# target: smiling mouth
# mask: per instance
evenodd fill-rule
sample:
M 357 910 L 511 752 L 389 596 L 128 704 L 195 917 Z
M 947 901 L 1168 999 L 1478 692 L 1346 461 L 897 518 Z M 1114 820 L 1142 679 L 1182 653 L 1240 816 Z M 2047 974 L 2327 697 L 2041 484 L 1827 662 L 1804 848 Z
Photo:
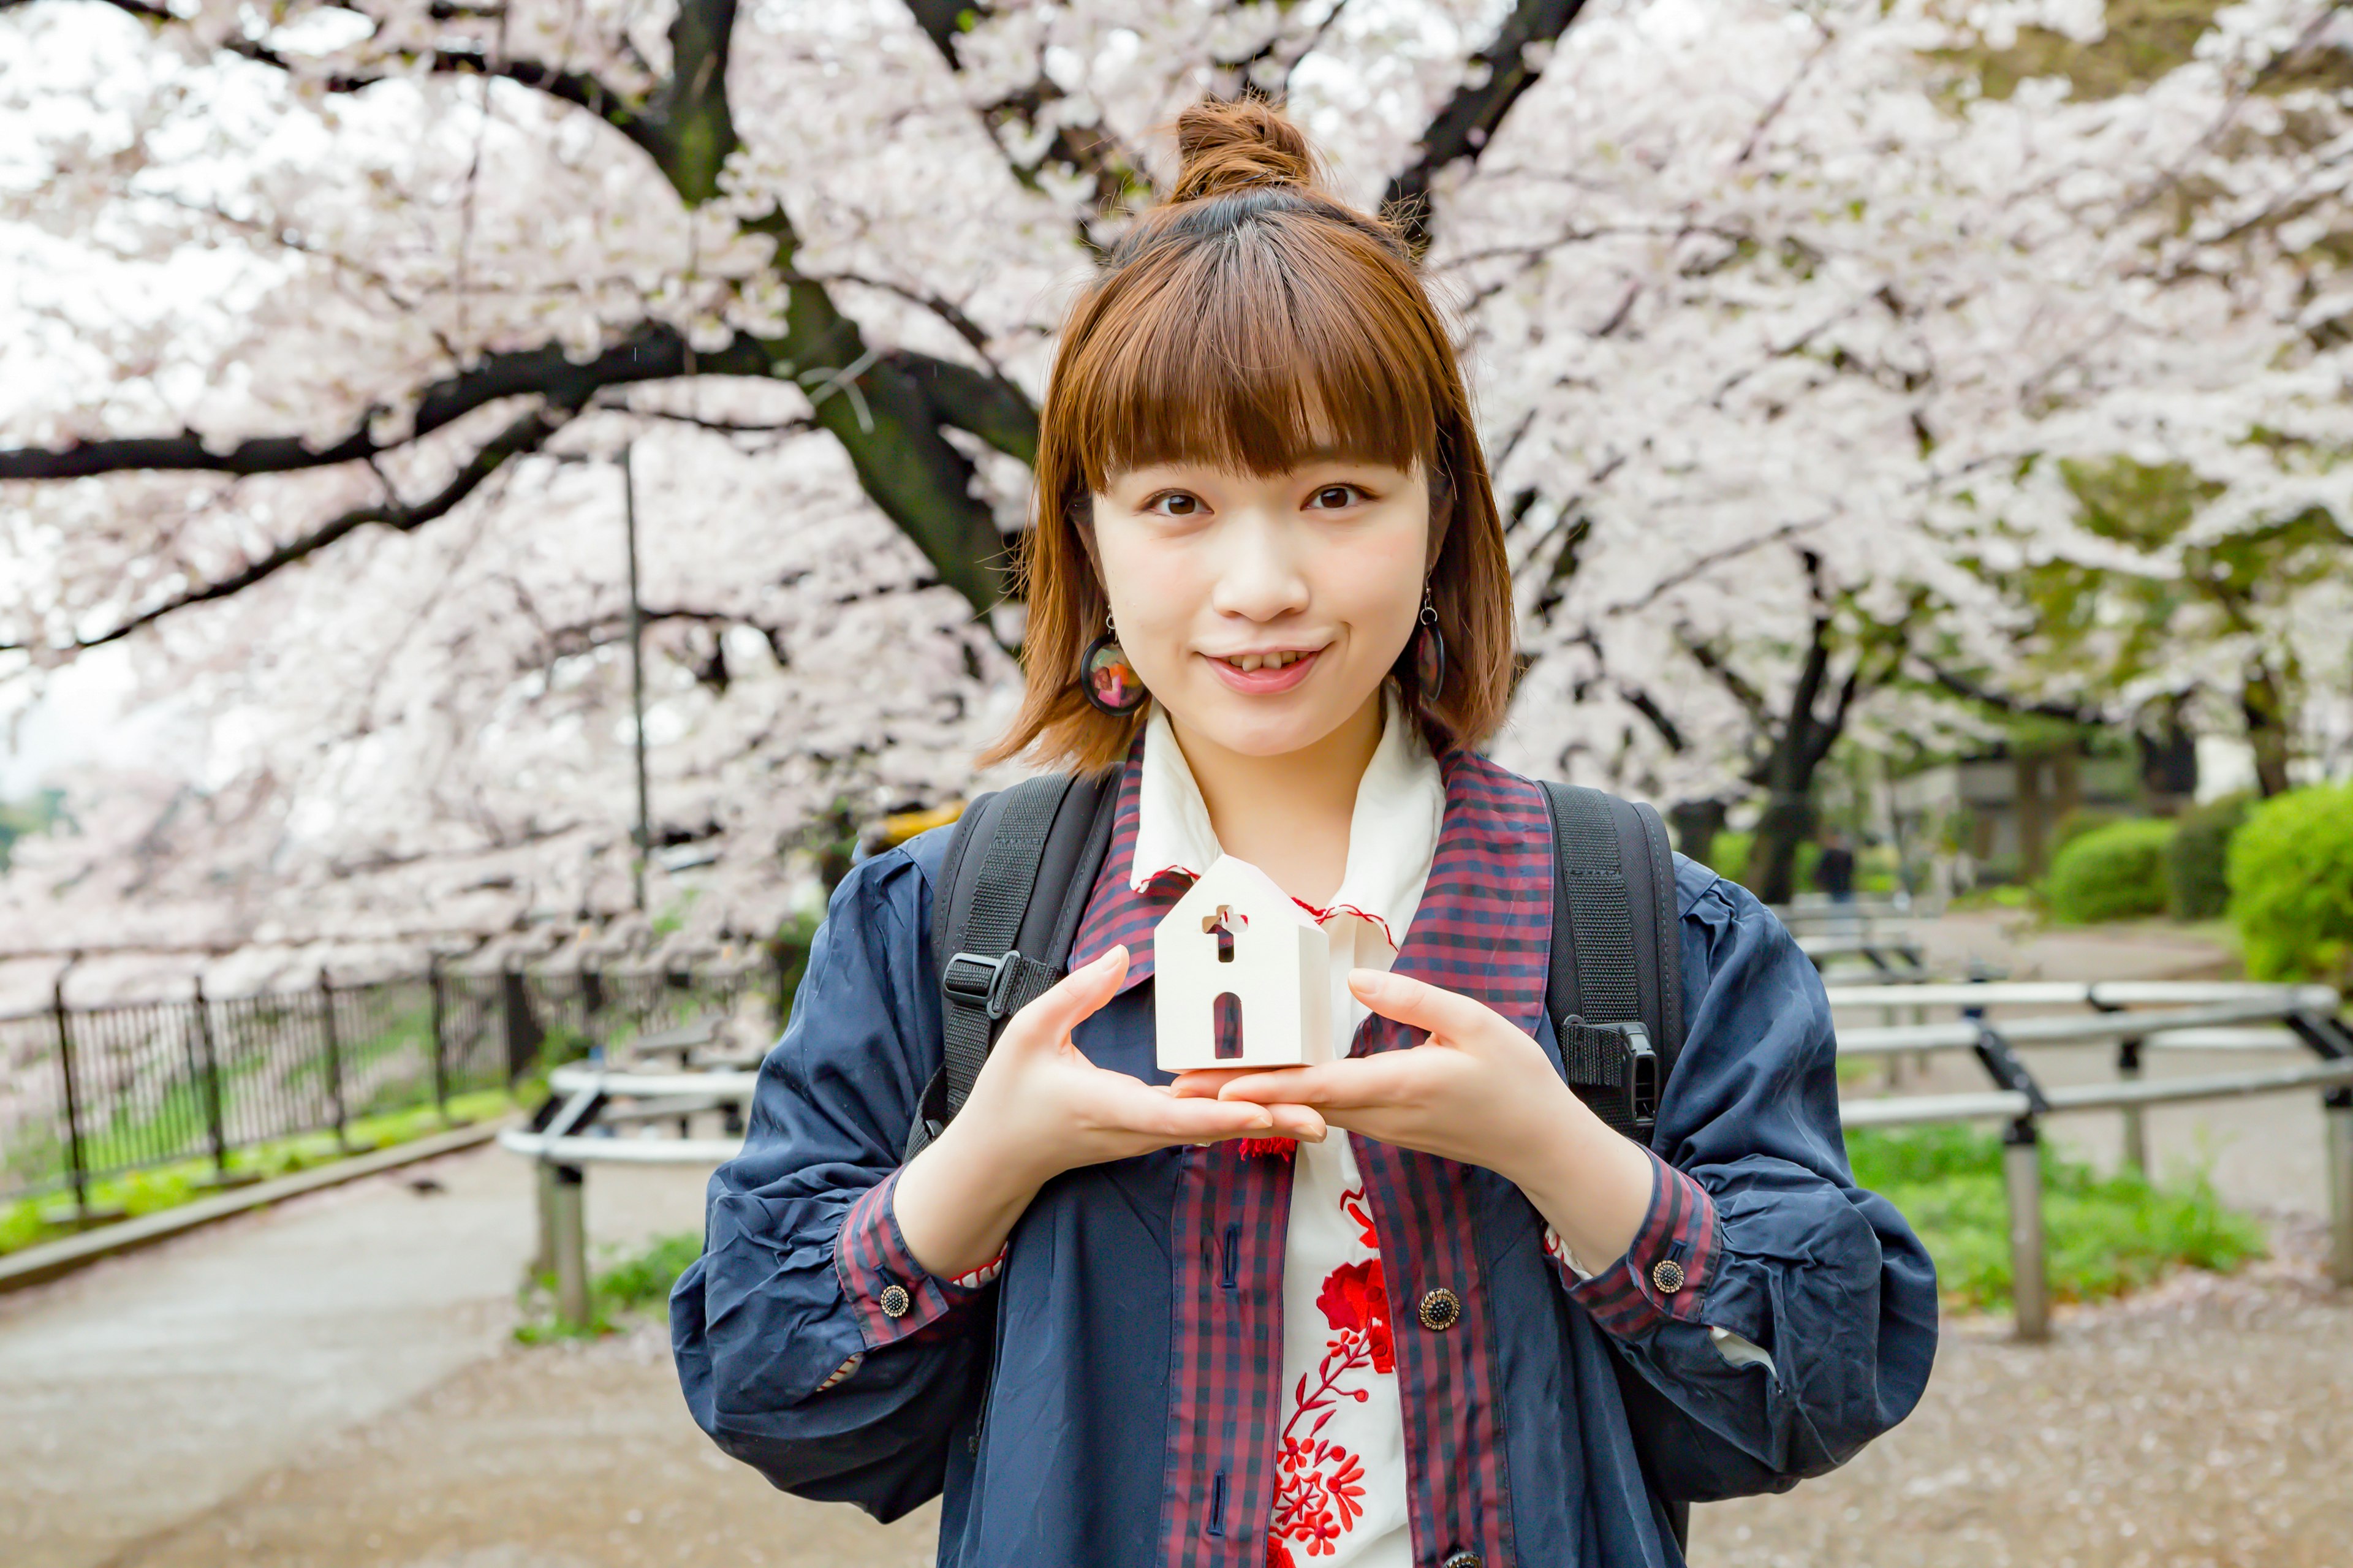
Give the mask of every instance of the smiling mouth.
M 1291 690 L 1305 680 L 1324 650 L 1319 648 L 1234 656 L 1205 656 L 1219 679 L 1232 690 L 1248 695 L 1269 696 Z
M 1244 673 L 1253 673 L 1261 669 L 1279 670 L 1313 657 L 1317 650 L 1287 650 L 1271 653 L 1228 657 L 1213 656 L 1217 661 Z

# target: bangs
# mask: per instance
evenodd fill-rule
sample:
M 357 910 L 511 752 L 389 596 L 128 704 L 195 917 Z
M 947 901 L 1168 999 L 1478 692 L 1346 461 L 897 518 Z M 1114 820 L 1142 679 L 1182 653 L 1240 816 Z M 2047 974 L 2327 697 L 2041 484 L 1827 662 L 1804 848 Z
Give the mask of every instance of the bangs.
M 1116 475 L 1161 463 L 1201 463 L 1231 472 L 1268 475 L 1333 458 L 1435 468 L 1437 414 L 1451 378 L 1451 347 L 1432 339 L 1430 316 L 1408 267 L 1370 237 L 1326 223 L 1285 222 L 1293 214 L 1260 214 L 1206 245 L 1172 232 L 1158 236 L 1092 303 L 1096 320 L 1069 364 L 1061 391 L 1087 489 L 1102 494 Z

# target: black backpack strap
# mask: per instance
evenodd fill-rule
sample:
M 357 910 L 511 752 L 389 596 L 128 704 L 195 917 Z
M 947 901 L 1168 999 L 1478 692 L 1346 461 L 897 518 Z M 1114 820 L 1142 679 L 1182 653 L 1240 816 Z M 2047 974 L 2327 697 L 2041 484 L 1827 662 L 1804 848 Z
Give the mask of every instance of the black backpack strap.
M 1557 1030 L 1566 1075 L 1576 1092 L 1609 1126 L 1645 1144 L 1654 1130 L 1657 1108 L 1683 1044 L 1684 1026 L 1673 863 L 1663 823 L 1653 808 L 1587 788 L 1544 783 L 1556 850 L 1554 919 L 1546 1005 Z M 1686 1418 L 1621 1358 L 1612 1359 L 1646 1475 L 1660 1475 L 1659 1444 Z M 1688 1548 L 1690 1503 L 1661 1494 L 1671 1531 L 1680 1548 Z
M 1060 981 L 1109 841 L 1120 775 L 1115 772 L 1083 777 L 1044 775 L 976 800 L 960 818 L 935 885 L 933 942 L 943 996 L 943 1068 L 925 1089 L 904 1152 L 911 1159 L 961 1110 L 1005 1021 Z
M 1604 1121 L 1620 1132 L 1646 1142 L 1683 1037 L 1683 1006 L 1672 864 L 1663 825 L 1654 809 L 1587 788 L 1546 782 L 1543 786 L 1552 823 L 1556 855 L 1554 922 L 1546 999 L 1569 1083 Z

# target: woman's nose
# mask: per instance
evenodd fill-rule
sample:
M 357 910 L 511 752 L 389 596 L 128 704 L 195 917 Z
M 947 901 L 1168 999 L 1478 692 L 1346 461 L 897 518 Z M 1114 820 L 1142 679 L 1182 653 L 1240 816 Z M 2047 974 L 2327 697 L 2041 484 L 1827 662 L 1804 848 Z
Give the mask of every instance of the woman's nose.
M 1217 543 L 1222 558 L 1211 602 L 1216 612 L 1263 623 L 1306 608 L 1310 595 L 1292 531 L 1274 521 L 1246 512 L 1232 518 Z

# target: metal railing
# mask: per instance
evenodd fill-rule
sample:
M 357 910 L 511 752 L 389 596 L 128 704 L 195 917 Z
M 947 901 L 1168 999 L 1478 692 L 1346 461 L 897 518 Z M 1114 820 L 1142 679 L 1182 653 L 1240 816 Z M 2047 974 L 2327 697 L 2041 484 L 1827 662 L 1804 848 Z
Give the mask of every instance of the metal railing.
M 2016 1334 L 2028 1341 L 2048 1338 L 2051 1303 L 2042 1213 L 2040 1121 L 2051 1114 L 2120 1110 L 2127 1119 L 2126 1155 L 2146 1172 L 2147 1154 L 2138 1118 L 2147 1106 L 2296 1091 L 2319 1091 L 2326 1114 L 2333 1277 L 2353 1286 L 2353 1034 L 2339 1016 L 2340 997 L 2327 987 L 2188 983 L 1985 984 L 1831 986 L 1833 1011 L 1908 1012 L 1919 1022 L 1840 1030 L 1840 1054 L 1865 1058 L 1969 1049 L 1993 1081 L 1989 1090 L 1841 1100 L 1846 1128 L 1997 1121 L 2006 1122 L 2002 1166 L 2009 1211 Z M 555 1275 L 558 1317 L 584 1324 L 589 1316 L 584 1207 L 587 1165 L 681 1163 L 712 1168 L 738 1152 L 741 1137 L 691 1138 L 685 1117 L 706 1107 L 727 1107 L 732 1135 L 758 1080 L 756 1072 L 716 1062 L 711 1070 L 623 1071 L 598 1067 L 561 1068 L 550 1077 L 555 1098 L 534 1129 L 502 1132 L 501 1144 L 540 1163 L 540 1269 Z M 2298 1046 L 2315 1059 L 2295 1066 L 2155 1079 L 2141 1077 L 2143 1050 Z M 2116 1045 L 2118 1082 L 2045 1088 L 2017 1056 L 2018 1047 Z M 1995 1008 L 2085 1006 L 2091 1013 L 1988 1021 Z M 616 1136 L 624 1125 L 677 1119 L 679 1137 Z M 1965 1016 L 1949 1023 L 1925 1020 L 1931 1007 L 1957 1007 Z M 2249 1038 L 2249 1026 L 2270 1026 Z
M 426 975 L 340 984 L 325 973 L 303 989 L 221 999 L 195 994 L 180 1001 L 69 1006 L 60 984 L 47 1010 L 0 1018 L 0 1202 L 72 1194 L 71 1223 L 89 1225 L 116 1216 L 92 1199 L 92 1185 L 112 1176 L 195 1160 L 210 1163 L 209 1182 L 252 1180 L 237 1157 L 279 1139 L 327 1131 L 353 1150 L 353 1124 L 377 1115 L 448 1104 L 453 1096 L 508 1085 L 543 1063 L 583 1055 L 772 987 L 772 976 L 754 966 L 705 972 L 482 971 L 435 966 Z
M 2151 1106 L 2306 1090 L 2320 1093 L 2326 1128 L 2332 1274 L 2339 1284 L 2353 1285 L 2353 1034 L 2340 1016 L 2340 997 L 2328 987 L 2184 982 L 2095 983 L 2012 983 L 1831 987 L 1833 1012 L 1874 1009 L 1885 1019 L 1908 1012 L 1914 1022 L 1839 1031 L 1841 1056 L 1889 1058 L 1968 1049 L 1992 1082 L 1989 1090 L 1841 1100 L 1841 1119 L 1848 1128 L 2002 1121 L 2004 1184 L 2009 1211 L 2016 1332 L 2023 1340 L 2048 1338 L 2051 1304 L 2043 1230 L 2040 1145 L 2044 1117 L 2096 1110 L 2123 1113 L 2125 1160 L 2146 1175 L 2148 1163 L 2144 1112 Z M 2300 1065 L 2152 1079 L 2143 1077 L 2149 1050 L 2267 1048 L 2301 1047 L 2313 1059 Z M 2018 1055 L 2021 1047 L 2114 1046 L 2116 1081 L 2061 1087 L 2043 1085 Z M 1996 1009 L 2071 1006 L 2092 1009 L 2086 1014 L 1993 1018 Z M 1951 1022 L 1927 1022 L 1926 1012 L 1945 1006 L 1962 1014 Z

